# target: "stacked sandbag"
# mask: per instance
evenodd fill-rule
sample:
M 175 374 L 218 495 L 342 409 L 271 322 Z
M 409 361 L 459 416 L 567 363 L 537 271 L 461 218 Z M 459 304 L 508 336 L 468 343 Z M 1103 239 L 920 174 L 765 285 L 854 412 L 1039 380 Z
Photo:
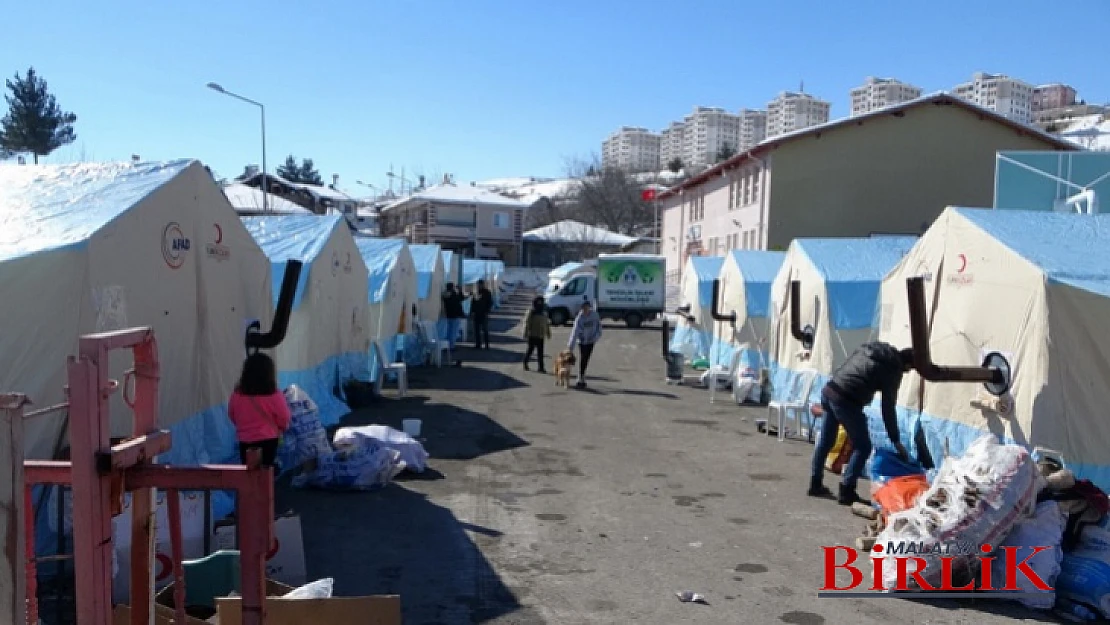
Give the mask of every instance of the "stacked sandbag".
M 887 526 L 876 540 L 880 545 L 912 545 L 924 547 L 913 554 L 927 562 L 921 574 L 923 580 L 934 587 L 940 584 L 942 570 L 941 557 L 954 555 L 945 551 L 947 546 L 958 542 L 977 546 L 987 544 L 996 547 L 1011 531 L 1017 522 L 1031 515 L 1042 480 L 1028 452 L 1020 446 L 999 444 L 994 435 L 987 434 L 975 441 L 962 457 L 947 459 L 929 489 L 919 497 L 914 507 L 890 516 Z M 896 559 L 901 556 L 883 549 L 883 585 L 886 590 L 895 590 L 898 571 Z M 971 576 L 976 573 L 982 553 L 955 554 L 952 570 Z

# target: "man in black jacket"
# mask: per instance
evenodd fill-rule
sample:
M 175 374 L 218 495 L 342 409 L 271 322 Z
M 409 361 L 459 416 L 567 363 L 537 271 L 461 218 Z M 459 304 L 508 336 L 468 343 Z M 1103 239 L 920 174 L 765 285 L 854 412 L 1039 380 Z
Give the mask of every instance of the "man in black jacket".
M 493 297 L 491 291 L 486 288 L 484 280 L 478 280 L 476 294 L 471 303 L 471 314 L 473 322 L 475 337 L 475 347 L 480 350 L 484 345 L 489 350 L 489 323 L 488 318 L 493 306 Z
M 447 283 L 442 297 L 443 307 L 443 313 L 446 320 L 448 344 L 453 351 L 459 332 L 461 322 L 466 317 L 463 307 L 464 299 L 460 292 L 456 290 L 454 283 Z
M 840 504 L 848 505 L 861 500 L 857 495 L 856 487 L 872 448 L 864 407 L 870 404 L 876 392 L 882 393 L 882 417 L 888 436 L 902 459 L 908 461 L 909 455 L 901 442 L 896 412 L 897 393 L 904 374 L 912 368 L 913 354 L 911 349 L 899 349 L 884 342 L 870 342 L 861 346 L 835 371 L 822 391 L 821 398 L 824 419 L 813 457 L 808 496 L 829 497 L 833 493 L 822 484 L 825 461 L 836 440 L 839 426 L 843 426 L 852 445 L 852 454 L 844 469 L 837 499 Z

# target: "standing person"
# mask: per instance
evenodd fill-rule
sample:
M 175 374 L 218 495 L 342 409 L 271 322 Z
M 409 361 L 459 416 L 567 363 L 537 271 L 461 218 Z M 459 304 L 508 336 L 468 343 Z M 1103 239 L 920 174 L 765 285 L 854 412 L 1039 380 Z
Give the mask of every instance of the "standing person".
M 602 335 L 601 319 L 597 312 L 593 310 L 591 305 L 588 301 L 583 303 L 579 312 L 575 319 L 568 344 L 568 350 L 573 350 L 576 342 L 580 348 L 579 371 L 576 388 L 586 388 L 586 374 L 589 362 L 595 345 Z
M 544 297 L 535 297 L 532 303 L 532 307 L 527 314 L 524 323 L 524 338 L 527 342 L 527 347 L 523 363 L 524 370 L 529 370 L 529 361 L 533 352 L 537 354 L 538 369 L 539 373 L 546 373 L 544 362 L 544 351 L 545 339 L 551 339 L 550 321 L 544 311 Z
M 454 283 L 447 283 L 442 297 L 444 314 L 446 325 L 447 338 L 450 349 L 454 350 L 459 332 L 461 321 L 466 317 L 463 307 L 464 298 L 460 292 L 455 289 Z
M 493 307 L 493 298 L 492 293 L 486 286 L 484 280 L 478 280 L 475 295 L 471 303 L 471 314 L 473 322 L 475 337 L 475 345 L 476 349 L 482 349 L 484 344 L 485 349 L 489 349 L 489 315 Z
M 275 365 L 270 357 L 262 353 L 253 353 L 245 360 L 239 381 L 229 401 L 229 416 L 236 429 L 241 463 L 246 464 L 248 450 L 260 448 L 262 455 L 262 465 L 269 467 L 274 466 L 280 437 L 289 426 L 291 418 L 290 411 L 284 395 L 277 386 Z
M 822 483 L 825 461 L 836 441 L 839 426 L 843 426 L 852 444 L 852 453 L 843 473 L 837 498 L 840 505 L 849 505 L 862 500 L 857 496 L 856 487 L 872 448 L 864 407 L 870 404 L 876 392 L 882 393 L 882 418 L 887 433 L 896 450 L 904 461 L 910 461 L 909 454 L 901 442 L 896 412 L 897 393 L 904 374 L 912 368 L 913 354 L 911 349 L 899 349 L 884 342 L 870 342 L 859 347 L 833 374 L 820 395 L 824 419 L 812 460 L 810 486 L 807 495 L 817 497 L 829 497 L 833 494 Z

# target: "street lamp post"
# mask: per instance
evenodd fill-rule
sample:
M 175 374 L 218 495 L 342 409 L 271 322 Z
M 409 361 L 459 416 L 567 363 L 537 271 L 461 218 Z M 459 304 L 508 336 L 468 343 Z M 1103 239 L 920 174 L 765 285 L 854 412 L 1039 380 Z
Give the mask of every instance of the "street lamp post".
M 218 84 L 213 82 L 208 82 L 207 87 L 222 94 L 259 107 L 261 114 L 262 168 L 263 212 L 269 212 L 268 199 L 268 180 L 266 154 L 265 108 L 263 104 L 232 92 L 228 91 Z

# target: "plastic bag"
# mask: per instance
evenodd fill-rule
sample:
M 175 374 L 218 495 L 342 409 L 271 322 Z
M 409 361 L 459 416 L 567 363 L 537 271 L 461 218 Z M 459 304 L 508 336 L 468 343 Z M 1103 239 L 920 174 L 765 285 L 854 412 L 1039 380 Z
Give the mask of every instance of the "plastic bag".
M 915 507 L 922 493 L 929 489 L 929 483 L 924 475 L 909 475 L 889 479 L 877 489 L 872 497 L 873 503 L 879 506 L 886 517 Z
M 372 439 L 361 437 L 356 437 L 340 448 L 320 456 L 301 474 L 294 478 L 293 485 L 299 488 L 309 487 L 333 490 L 372 490 L 386 485 L 406 467 L 398 451 L 386 448 Z
M 732 380 L 726 375 L 721 375 L 727 372 L 727 368 L 722 365 L 714 365 L 706 370 L 700 377 L 701 386 L 708 388 L 710 375 L 715 372 L 719 376 L 716 378 L 717 390 L 726 390 L 731 388 Z
M 876 492 L 878 488 L 889 479 L 913 475 L 923 475 L 926 471 L 921 465 L 912 459 L 908 462 L 903 460 L 893 448 L 880 447 L 875 449 L 870 465 L 870 471 L 872 486 L 872 492 Z
M 334 578 L 324 578 L 299 587 L 284 595 L 282 598 L 287 599 L 324 599 L 332 597 Z
M 1048 546 L 1052 549 L 1039 552 L 1029 560 L 1029 566 L 1049 587 L 1053 587 L 1061 568 L 1063 553 L 1060 547 L 1066 523 L 1066 518 L 1055 501 L 1046 501 L 1037 505 L 1033 518 L 1019 520 L 1000 546 L 1022 547 L 1016 553 L 1016 561 L 1021 562 L 1032 553 L 1032 547 Z M 1020 598 L 1016 600 L 1027 607 L 1037 609 L 1052 609 L 1056 600 L 1056 592 L 1040 590 L 1024 575 L 1017 575 L 1016 580 L 1021 592 L 1038 595 L 1034 598 Z M 996 557 L 992 563 L 992 579 L 1004 583 L 1007 574 L 1005 557 Z
M 1089 526 L 1083 530 L 1079 544 L 1074 551 L 1063 556 L 1060 571 L 1055 583 L 1056 597 L 1095 608 L 1103 617 L 1110 618 L 1110 533 L 1098 526 Z
M 337 430 L 333 438 L 333 442 L 337 447 L 354 444 L 357 437 L 368 438 L 389 449 L 397 451 L 408 469 L 417 472 L 424 472 L 429 455 L 421 443 L 404 432 L 382 425 L 370 425 L 357 427 L 344 427 Z
M 841 474 L 844 466 L 849 460 L 851 456 L 853 448 L 850 440 L 845 429 L 837 424 L 838 431 L 836 440 L 825 461 L 825 468 L 829 471 L 835 474 Z
M 290 425 L 284 434 L 279 452 L 280 465 L 285 468 L 299 467 L 306 462 L 332 450 L 326 432 L 319 419 L 319 410 L 312 398 L 295 384 L 287 388 L 284 392 L 291 415 Z
M 929 489 L 922 494 L 913 508 L 891 515 L 885 528 L 876 541 L 881 544 L 912 545 L 923 547 L 915 555 L 926 562 L 921 578 L 934 587 L 940 583 L 941 563 L 944 547 L 958 541 L 974 545 L 997 545 L 1012 529 L 1017 522 L 1032 513 L 1042 480 L 1028 452 L 1020 446 L 999 444 L 993 434 L 987 434 L 974 441 L 962 457 L 951 457 L 946 460 Z M 883 586 L 890 591 L 896 587 L 898 566 L 894 560 L 899 554 L 884 550 Z M 954 556 L 951 571 L 962 573 L 972 571 L 980 554 L 976 552 Z

